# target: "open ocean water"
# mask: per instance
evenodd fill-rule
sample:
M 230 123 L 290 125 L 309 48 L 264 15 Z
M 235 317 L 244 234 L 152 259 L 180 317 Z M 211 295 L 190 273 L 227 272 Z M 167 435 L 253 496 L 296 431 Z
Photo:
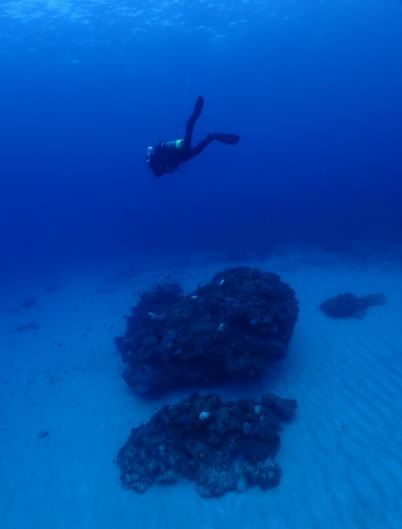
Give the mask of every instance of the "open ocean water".
M 184 528 L 217 529 L 227 525 L 234 529 L 402 529 L 402 416 L 402 329 L 402 2 L 393 0 L 0 0 L 0 528 L 5 529 L 69 529 Z M 240 264 L 276 273 L 295 290 L 301 308 L 287 355 L 258 382 L 215 389 L 224 399 L 259 398 L 264 391 L 298 400 L 296 418 L 284 426 L 277 458 L 283 473 L 278 486 L 265 492 L 256 487 L 210 499 L 200 498 L 191 482 L 152 487 L 144 495 L 122 488 L 114 458 L 133 428 L 145 422 L 166 403 L 174 404 L 188 394 L 183 389 L 148 401 L 133 393 L 121 377 L 123 365 L 113 340 L 126 331 L 126 317 L 143 292 L 159 281 L 180 282 L 186 294 L 209 282 L 217 271 Z M 213 141 L 206 150 L 171 173 L 155 178 L 147 164 L 147 147 L 182 138 L 197 97 L 204 96 L 204 109 L 194 128 L 194 144 L 215 131 L 240 135 L 236 146 Z M 360 296 L 382 293 L 388 302 L 350 319 L 329 319 L 319 309 L 320 302 L 347 291 Z

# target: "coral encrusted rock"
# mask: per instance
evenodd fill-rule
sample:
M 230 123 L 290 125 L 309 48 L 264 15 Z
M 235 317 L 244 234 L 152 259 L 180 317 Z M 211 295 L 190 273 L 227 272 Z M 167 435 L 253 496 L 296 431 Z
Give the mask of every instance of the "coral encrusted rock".
M 344 293 L 336 296 L 325 301 L 320 304 L 320 309 L 328 316 L 334 318 L 362 318 L 366 315 L 367 309 L 373 306 L 384 305 L 388 302 L 386 298 L 383 294 L 374 294 L 362 297 L 359 297 L 351 293 Z
M 267 394 L 259 401 L 248 399 L 226 402 L 213 394 L 202 396 L 195 393 L 177 404 L 161 408 L 148 422 L 133 429 L 126 444 L 119 451 L 117 461 L 123 486 L 138 492 L 144 492 L 154 484 L 172 484 L 183 478 L 193 481 L 200 496 L 208 498 L 221 496 L 229 491 L 243 492 L 250 487 L 257 486 L 265 490 L 274 487 L 279 483 L 281 475 L 280 467 L 273 459 L 277 452 L 280 444 L 281 421 L 292 419 L 296 409 L 296 401 Z
M 137 393 L 146 395 L 159 394 L 167 390 L 188 387 L 211 387 L 220 382 L 251 379 L 261 375 L 266 367 L 274 361 L 285 356 L 298 315 L 298 303 L 293 290 L 277 275 L 246 267 L 225 270 L 215 275 L 211 282 L 186 295 L 178 284 L 161 284 L 142 294 L 127 321 L 126 335 L 114 339 L 126 365 L 123 377 Z

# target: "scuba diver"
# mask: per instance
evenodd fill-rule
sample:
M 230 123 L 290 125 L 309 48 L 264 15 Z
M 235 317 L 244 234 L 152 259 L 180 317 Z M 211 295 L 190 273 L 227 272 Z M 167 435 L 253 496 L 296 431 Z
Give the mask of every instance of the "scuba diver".
M 192 135 L 194 126 L 203 109 L 204 99 L 200 96 L 196 101 L 193 112 L 186 124 L 185 139 L 179 139 L 148 147 L 147 154 L 147 163 L 154 175 L 158 177 L 164 174 L 174 172 L 183 163 L 193 158 L 202 152 L 211 142 L 216 141 L 231 145 L 236 145 L 239 141 L 239 136 L 234 134 L 214 133 L 209 133 L 206 138 L 193 148 L 192 145 Z

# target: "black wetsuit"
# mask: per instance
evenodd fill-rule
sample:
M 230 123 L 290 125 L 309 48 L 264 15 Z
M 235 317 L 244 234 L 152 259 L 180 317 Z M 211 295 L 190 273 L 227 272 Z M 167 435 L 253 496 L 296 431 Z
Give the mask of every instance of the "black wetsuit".
M 175 171 L 182 163 L 187 161 L 198 155 L 213 141 L 218 141 L 233 145 L 239 142 L 239 136 L 233 134 L 211 133 L 203 140 L 194 147 L 192 147 L 192 138 L 194 126 L 201 114 L 203 108 L 204 100 L 201 96 L 198 97 L 191 116 L 187 121 L 184 139 L 159 144 L 152 148 L 148 158 L 148 164 L 154 175 L 158 176 Z

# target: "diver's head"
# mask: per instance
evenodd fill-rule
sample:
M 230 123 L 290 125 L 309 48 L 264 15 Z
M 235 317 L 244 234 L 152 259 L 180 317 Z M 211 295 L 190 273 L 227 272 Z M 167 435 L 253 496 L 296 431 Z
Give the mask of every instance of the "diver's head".
M 155 176 L 162 176 L 166 171 L 164 167 L 164 159 L 161 155 L 161 150 L 158 146 L 154 147 L 150 146 L 147 149 L 147 162 L 149 167 Z
M 150 157 L 151 157 L 154 151 L 154 147 L 152 146 L 148 146 L 147 149 L 147 161 L 149 161 Z
M 154 147 L 150 146 L 148 147 L 147 148 L 147 162 L 148 166 L 151 170 L 155 176 L 160 176 L 163 174 L 161 170 L 159 157 L 158 156 L 157 151 L 158 151 L 157 147 Z

